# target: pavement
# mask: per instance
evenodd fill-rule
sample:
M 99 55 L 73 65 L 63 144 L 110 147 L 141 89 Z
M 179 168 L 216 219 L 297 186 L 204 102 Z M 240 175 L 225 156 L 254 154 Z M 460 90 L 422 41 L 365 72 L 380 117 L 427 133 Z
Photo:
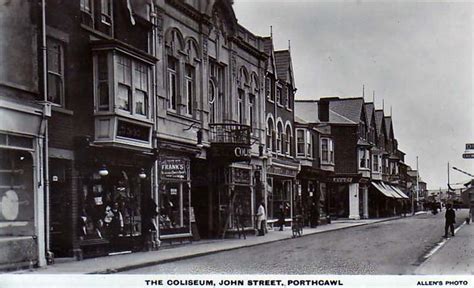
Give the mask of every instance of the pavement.
M 474 275 L 474 224 L 472 223 L 469 225 L 464 222 L 455 231 L 455 237 L 451 236 L 447 239 L 443 239 L 435 249 L 437 250 L 432 255 L 416 269 L 414 274 L 447 275 Z
M 196 257 L 202 256 L 215 253 L 264 244 L 272 242 L 287 240 L 292 238 L 292 229 L 286 226 L 284 231 L 277 231 L 277 229 L 270 231 L 264 236 L 247 236 L 247 239 L 217 239 L 196 241 L 177 246 L 169 246 L 165 243 L 157 251 L 140 252 L 87 259 L 77 261 L 72 258 L 62 259 L 56 259 L 55 263 L 47 266 L 33 269 L 11 272 L 17 274 L 98 274 L 122 272 L 154 265 Z M 337 220 L 333 220 L 331 224 L 318 226 L 317 228 L 304 228 L 302 237 L 310 235 L 355 227 L 399 219 L 399 216 L 387 218 L 352 220 L 347 219 Z M 417 215 L 421 214 L 427 212 L 418 212 Z

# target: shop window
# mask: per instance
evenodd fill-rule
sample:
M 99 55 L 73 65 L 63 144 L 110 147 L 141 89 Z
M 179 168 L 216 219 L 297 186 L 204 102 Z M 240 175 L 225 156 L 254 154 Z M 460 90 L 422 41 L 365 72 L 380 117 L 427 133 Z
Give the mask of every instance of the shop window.
M 80 202 L 81 205 L 79 221 L 79 239 L 83 240 L 92 239 L 106 239 L 111 241 L 111 249 L 120 249 L 119 239 L 130 239 L 142 235 L 142 220 L 141 208 L 143 195 L 148 191 L 146 188 L 149 184 L 149 180 L 139 179 L 138 172 L 133 169 L 123 169 L 120 167 L 108 167 L 110 170 L 108 176 L 100 176 L 97 172 L 84 179 Z
M 47 67 L 48 75 L 47 73 L 48 91 L 48 101 L 58 105 L 64 107 L 64 96 L 64 85 L 65 81 L 64 74 L 64 48 L 62 43 L 54 39 L 48 38 L 47 41 Z
M 189 233 L 190 226 L 189 209 L 190 202 L 189 200 L 190 196 L 188 183 L 165 181 L 162 185 L 160 193 L 160 234 L 163 235 Z
M 0 236 L 19 236 L 34 235 L 34 221 L 35 203 L 34 193 L 35 188 L 33 181 L 33 158 L 29 152 L 10 149 L 0 149 Z

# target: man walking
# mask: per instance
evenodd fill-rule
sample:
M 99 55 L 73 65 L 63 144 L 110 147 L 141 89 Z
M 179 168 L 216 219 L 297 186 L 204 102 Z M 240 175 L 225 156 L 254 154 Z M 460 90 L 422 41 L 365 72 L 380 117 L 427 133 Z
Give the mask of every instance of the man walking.
M 447 209 L 445 215 L 445 233 L 444 237 L 447 238 L 448 236 L 448 227 L 450 230 L 453 237 L 454 235 L 454 230 L 455 216 L 455 212 L 452 208 L 452 206 L 451 204 L 447 204 Z

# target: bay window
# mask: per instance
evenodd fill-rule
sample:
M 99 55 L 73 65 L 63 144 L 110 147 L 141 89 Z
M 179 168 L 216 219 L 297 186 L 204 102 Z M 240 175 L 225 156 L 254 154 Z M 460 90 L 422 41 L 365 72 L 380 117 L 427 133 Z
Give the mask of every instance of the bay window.
M 112 5 L 111 0 L 101 0 L 101 22 L 108 25 L 111 25 L 112 13 Z
M 97 52 L 94 58 L 95 72 L 95 79 L 96 111 L 103 112 L 115 112 L 149 118 L 150 96 L 150 64 L 131 57 L 123 53 L 117 52 L 110 50 L 102 50 Z
M 369 162 L 370 164 L 370 162 L 368 150 L 364 148 L 360 148 L 359 151 L 359 168 L 370 168 Z
M 379 172 L 379 155 L 373 155 L 373 163 L 372 161 L 373 166 L 372 170 L 375 172 Z
M 307 150 L 306 155 L 308 158 L 312 158 L 313 157 L 312 140 L 312 136 L 310 131 L 308 130 L 306 130 L 306 146 Z

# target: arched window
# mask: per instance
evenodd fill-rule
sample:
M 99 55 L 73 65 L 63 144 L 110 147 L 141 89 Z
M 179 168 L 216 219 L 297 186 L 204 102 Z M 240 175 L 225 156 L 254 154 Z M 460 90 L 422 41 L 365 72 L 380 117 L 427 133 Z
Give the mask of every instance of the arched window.
M 269 151 L 273 151 L 274 132 L 274 128 L 273 121 L 270 117 L 267 122 L 266 137 L 267 135 L 266 144 Z
M 277 126 L 277 148 L 276 146 L 277 152 L 281 153 L 282 152 L 283 136 L 283 128 L 281 122 L 279 122 Z
M 291 155 L 292 153 L 292 134 L 292 130 L 290 125 L 287 125 L 286 129 L 285 146 L 285 152 L 287 155 Z

